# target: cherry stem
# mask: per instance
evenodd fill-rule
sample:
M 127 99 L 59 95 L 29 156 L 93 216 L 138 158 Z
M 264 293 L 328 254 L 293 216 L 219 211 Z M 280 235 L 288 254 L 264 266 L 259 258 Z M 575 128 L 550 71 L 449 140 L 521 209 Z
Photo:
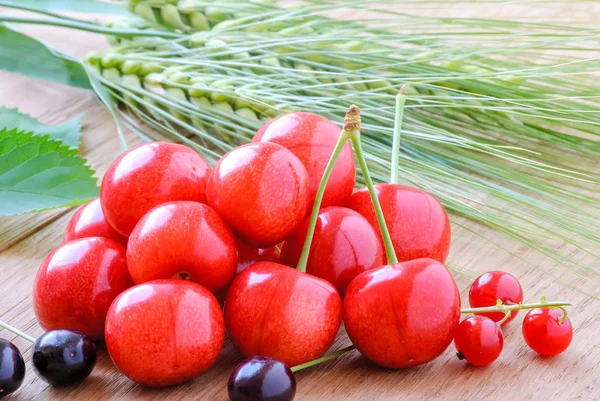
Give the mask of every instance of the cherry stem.
M 393 264 L 398 263 L 398 261 L 393 245 L 388 228 L 386 224 L 381 206 L 374 187 L 362 149 L 360 131 L 360 112 L 357 106 L 353 106 L 357 110 L 354 123 L 352 128 L 350 131 L 350 136 L 356 156 L 358 161 L 373 203 L 377 219 L 384 242 L 388 264 Z
M 330 360 L 335 359 L 344 354 L 355 349 L 355 345 L 352 345 L 339 350 L 330 354 L 324 356 L 320 358 L 292 367 L 291 370 L 292 372 L 296 372 L 322 363 Z
M 17 329 L 13 327 L 2 321 L 0 321 L 0 327 L 1 327 L 12 332 L 17 335 L 23 338 L 32 343 L 36 343 L 36 339 Z
M 512 313 L 511 311 L 506 311 L 505 314 L 505 316 L 499 321 L 497 323 L 500 327 L 505 322 L 511 317 Z
M 306 272 L 307 265 L 311 246 L 322 201 L 327 183 L 335 166 L 336 161 L 350 135 L 349 131 L 347 129 L 347 122 L 353 111 L 352 106 L 346 114 L 344 125 L 334 149 L 327 164 L 320 182 L 315 199 L 311 215 L 308 229 L 300 258 L 297 265 L 297 271 Z
M 395 122 L 394 127 L 392 151 L 390 181 L 391 184 L 398 184 L 399 176 L 399 160 L 401 136 L 402 123 L 407 92 L 404 85 L 396 96 Z
M 470 308 L 461 309 L 461 313 L 465 314 L 472 313 L 472 314 L 483 313 L 503 312 L 507 315 L 498 323 L 501 324 L 510 316 L 511 311 L 539 308 L 555 308 L 563 311 L 563 316 L 558 320 L 562 324 L 566 318 L 567 314 L 565 306 L 571 306 L 571 303 L 564 301 L 548 302 L 543 298 L 542 301 L 537 303 L 521 304 L 523 303 L 507 305 L 500 302 L 496 305 L 492 307 Z

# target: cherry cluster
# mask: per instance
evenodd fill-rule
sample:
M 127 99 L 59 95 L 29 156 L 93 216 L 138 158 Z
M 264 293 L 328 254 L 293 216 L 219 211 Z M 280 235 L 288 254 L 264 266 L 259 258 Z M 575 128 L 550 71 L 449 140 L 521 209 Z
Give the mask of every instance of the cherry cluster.
M 324 117 L 309 113 L 291 113 L 272 120 L 259 130 L 251 143 L 228 151 L 212 168 L 198 153 L 182 145 L 158 142 L 138 146 L 122 154 L 108 169 L 101 184 L 100 197 L 79 208 L 68 224 L 63 243 L 50 253 L 41 265 L 34 284 L 34 312 L 46 334 L 79 333 L 82 345 L 103 340 L 116 367 L 131 380 L 146 386 L 163 387 L 188 381 L 213 366 L 222 349 L 226 333 L 237 350 L 247 359 L 235 368 L 228 387 L 231 400 L 291 400 L 295 394 L 294 372 L 334 358 L 355 348 L 371 361 L 388 368 L 404 368 L 426 363 L 438 357 L 455 340 L 460 356 L 475 364 L 490 363 L 503 339 L 497 322 L 478 315 L 460 323 L 460 295 L 451 272 L 444 266 L 450 247 L 450 223 L 444 207 L 429 193 L 393 182 L 373 185 L 361 146 L 359 109 L 354 105 L 347 113 L 343 129 Z M 530 308 L 517 296 L 503 297 L 504 283 L 491 291 L 483 278 L 473 291 L 472 306 L 483 306 L 461 312 L 496 312 L 504 324 L 515 310 Z M 566 327 L 563 317 L 558 323 L 554 308 L 530 314 L 526 338 L 540 342 L 543 316 Z M 353 345 L 325 357 L 343 322 Z M 93 368 L 91 355 L 82 373 L 72 377 L 65 374 L 54 385 L 87 377 Z M 356 169 L 353 148 L 367 186 L 356 191 Z M 5 393 L 12 391 L 3 381 L 0 388 Z M 547 303 L 548 307 L 561 307 L 567 303 Z M 65 355 L 87 352 L 82 348 Z

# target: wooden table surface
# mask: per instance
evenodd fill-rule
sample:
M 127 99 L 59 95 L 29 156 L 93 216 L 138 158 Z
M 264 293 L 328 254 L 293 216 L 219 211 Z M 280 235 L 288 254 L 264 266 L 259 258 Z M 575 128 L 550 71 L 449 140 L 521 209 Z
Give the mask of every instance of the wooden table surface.
M 544 258 L 519 244 L 478 225 L 466 223 L 471 232 L 453 225 L 453 239 L 449 263 L 469 272 L 455 275 L 465 303 L 470 282 L 481 272 L 498 269 L 507 271 L 519 276 L 525 291 L 525 300 L 538 300 L 544 295 L 550 299 L 571 300 L 575 306 L 570 315 L 575 331 L 573 344 L 564 354 L 551 358 L 539 356 L 526 346 L 521 335 L 522 312 L 505 330 L 505 349 L 499 360 L 487 368 L 475 368 L 456 359 L 453 345 L 436 361 L 408 370 L 386 370 L 371 364 L 356 352 L 347 354 L 337 360 L 297 373 L 297 400 L 569 400 L 600 400 L 600 320 L 598 316 L 599 302 L 588 295 L 559 283 L 565 269 L 548 258 Z M 44 257 L 61 242 L 64 229 L 74 210 L 70 209 L 0 219 L 0 315 L 2 319 L 34 336 L 43 332 L 36 322 L 32 307 L 32 288 L 35 274 Z M 54 389 L 39 379 L 30 368 L 31 353 L 27 342 L 3 330 L 0 336 L 15 342 L 24 354 L 28 368 L 24 384 L 11 400 L 226 400 L 226 381 L 233 367 L 241 358 L 228 341 L 216 365 L 193 381 L 176 387 L 160 390 L 144 388 L 130 381 L 116 370 L 105 350 L 101 350 L 98 365 L 90 377 L 78 387 Z M 91 92 L 33 80 L 0 72 L 0 105 L 17 108 L 51 124 L 61 123 L 85 111 L 85 133 L 81 150 L 101 177 L 109 164 L 121 151 L 112 120 Z M 26 28 L 26 30 L 68 52 L 81 56 L 89 50 L 106 48 L 104 37 L 45 27 Z M 350 342 L 342 329 L 332 350 L 347 346 Z M 572 254 L 576 260 L 592 262 L 589 255 L 581 251 Z M 480 237 L 481 232 L 506 249 L 492 246 Z M 582 277 L 573 282 L 589 288 L 589 281 Z M 590 291 L 598 298 L 600 293 L 598 288 L 591 287 Z M 130 145 L 138 143 L 139 139 L 129 135 Z M 558 274 L 559 280 L 552 278 L 547 272 Z

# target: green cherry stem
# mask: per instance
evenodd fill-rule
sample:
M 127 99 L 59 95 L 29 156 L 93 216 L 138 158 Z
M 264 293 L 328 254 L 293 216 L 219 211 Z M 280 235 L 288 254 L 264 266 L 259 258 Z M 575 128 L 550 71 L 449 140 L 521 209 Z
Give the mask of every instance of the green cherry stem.
M 355 345 L 352 345 L 339 350 L 330 354 L 324 356 L 320 358 L 292 367 L 290 371 L 295 372 L 305 369 L 322 363 L 330 360 L 335 359 L 344 354 L 355 349 Z
M 308 230 L 300 258 L 297 265 L 297 269 L 302 272 L 306 272 L 307 265 L 311 246 L 322 201 L 327 183 L 332 173 L 337 159 L 348 139 L 350 135 L 347 125 L 348 118 L 352 111 L 352 106 L 345 115 L 344 125 L 334 149 L 327 164 L 319 185 L 311 214 Z
M 356 106 L 351 106 L 356 109 L 356 111 L 353 116 L 354 120 L 350 130 L 350 138 L 352 142 L 356 156 L 358 161 L 374 206 L 375 212 L 384 242 L 388 264 L 393 264 L 398 263 L 398 261 L 389 232 L 386 224 L 381 206 L 374 187 L 362 149 L 360 133 L 360 127 L 361 123 L 360 118 L 360 109 Z
M 17 335 L 23 338 L 32 343 L 36 343 L 36 339 L 17 329 L 13 327 L 2 321 L 0 321 L 0 327 L 12 332 Z
M 503 320 L 508 318 L 511 312 L 519 310 L 539 308 L 556 308 L 563 311 L 563 316 L 560 320 L 561 324 L 567 316 L 567 312 L 564 306 L 571 306 L 571 303 L 564 301 L 559 301 L 549 302 L 542 300 L 541 302 L 524 304 L 523 303 L 517 304 L 502 304 L 500 303 L 491 307 L 469 308 L 461 309 L 461 313 L 465 314 L 488 313 L 498 312 L 505 313 L 506 315 Z
M 394 125 L 393 142 L 392 149 L 390 181 L 391 184 L 398 184 L 399 178 L 398 176 L 399 172 L 399 160 L 401 136 L 401 132 L 404 110 L 407 94 L 404 85 L 396 96 L 395 122 Z

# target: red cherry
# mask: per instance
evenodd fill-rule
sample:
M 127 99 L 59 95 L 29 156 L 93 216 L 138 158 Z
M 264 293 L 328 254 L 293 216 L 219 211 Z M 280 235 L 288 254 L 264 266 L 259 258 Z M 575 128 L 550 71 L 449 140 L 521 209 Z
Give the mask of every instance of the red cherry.
M 179 280 L 158 280 L 136 286 L 126 291 L 115 300 L 108 313 L 106 323 L 106 347 L 117 368 L 132 380 L 143 385 L 153 387 L 163 387 L 178 384 L 194 378 L 214 364 L 223 346 L 225 333 L 222 311 L 215 297 L 206 289 L 196 283 Z
M 517 304 L 523 302 L 523 290 L 518 280 L 512 275 L 508 273 L 499 271 L 491 271 L 481 275 L 475 280 L 471 286 L 469 294 L 469 302 L 471 307 L 475 308 L 493 306 L 500 300 L 506 305 Z M 486 316 L 497 323 L 505 317 L 505 313 L 499 312 L 492 312 L 490 313 L 482 313 L 479 315 Z M 518 310 L 514 310 L 504 324 L 508 323 L 516 317 Z
M 210 171 L 210 167 L 199 154 L 182 145 L 160 142 L 148 143 L 131 149 L 120 156 L 108 169 L 102 181 L 100 198 L 105 216 L 110 225 L 123 235 L 128 236 L 141 218 L 152 208 L 169 201 L 186 200 L 200 202 L 206 202 L 206 184 Z
M 252 265 L 260 261 L 266 261 L 278 263 L 280 260 L 280 250 L 278 246 L 275 246 L 267 248 L 258 248 L 249 246 L 238 240 L 236 241 L 238 252 L 238 260 L 236 274 L 238 274 Z
M 371 361 L 388 368 L 400 368 L 414 366 L 428 362 L 439 356 L 452 341 L 460 316 L 460 296 L 454 280 L 447 268 L 437 261 L 430 259 L 419 259 L 411 261 L 390 265 L 366 271 L 355 278 L 348 287 L 344 300 L 344 322 L 349 337 L 360 352 Z
M 125 245 L 127 244 L 127 238 L 123 236 L 108 224 L 104 216 L 99 198 L 96 198 L 80 207 L 71 218 L 66 228 L 64 238 L 64 242 L 68 242 L 76 239 L 94 237 L 102 237 L 111 239 Z
M 320 211 L 317 222 L 307 265 L 307 273 L 325 279 L 334 285 L 339 293 L 343 295 L 347 287 L 354 277 L 365 271 L 382 265 L 386 257 L 380 240 L 377 233 L 364 217 L 353 210 L 342 207 L 328 207 Z M 310 215 L 284 244 L 282 250 L 282 260 L 285 265 L 295 266 L 300 258 L 308 229 L 310 219 Z
M 340 128 L 334 123 L 324 117 L 315 114 L 303 112 L 297 112 L 280 116 L 266 123 L 257 133 L 252 142 L 272 142 L 280 144 L 294 153 L 306 167 L 309 177 L 309 204 L 313 203 L 322 176 L 340 134 Z M 350 144 L 347 143 L 340 154 L 326 187 L 321 207 L 344 205 L 352 193 L 356 179 L 356 168 Z
M 234 278 L 237 262 L 237 250 L 232 232 L 220 216 L 210 207 L 200 203 L 185 201 L 177 201 L 163 204 L 153 209 L 144 216 L 136 226 L 129 239 L 127 250 L 127 262 L 131 276 L 136 284 L 158 279 L 177 278 L 190 279 L 202 285 L 214 293 L 224 288 Z
M 434 196 L 426 192 L 416 189 L 393 184 L 376 184 L 375 190 L 381 205 L 385 219 L 397 257 L 400 262 L 423 258 L 431 258 L 444 263 L 449 253 L 451 235 L 451 230 L 448 216 L 444 208 Z M 354 193 L 346 205 L 366 217 L 379 234 L 380 232 L 371 198 L 366 187 Z
M 289 366 L 293 366 L 321 357 L 332 344 L 341 325 L 342 305 L 340 296 L 332 285 L 326 281 L 280 264 L 269 262 L 259 262 L 245 270 L 234 279 L 226 298 L 224 311 L 227 330 L 233 345 L 246 357 L 260 355 L 278 359 Z
M 570 344 L 573 336 L 573 331 L 571 323 L 569 319 L 565 318 L 564 322 L 560 323 L 562 317 L 564 312 L 559 309 L 541 308 L 530 310 L 526 315 L 523 321 L 522 330 L 524 339 L 531 349 L 542 355 L 551 356 L 559 354 L 566 350 Z
M 456 331 L 454 340 L 459 359 L 465 359 L 470 363 L 477 366 L 485 366 L 495 361 L 502 352 L 504 340 L 502 331 L 497 323 L 489 318 L 482 316 L 471 316 L 460 323 Z
M 122 292 L 133 285 L 127 269 L 125 248 L 111 239 L 95 237 L 75 240 L 61 245 L 51 252 L 42 264 L 35 279 L 33 294 L 34 311 L 40 326 L 47 331 L 67 328 L 81 331 L 97 341 L 103 339 L 106 314 L 113 300 Z
M 217 164 L 208 182 L 207 191 L 208 204 L 213 207 L 248 244 L 258 247 L 270 247 L 279 243 L 297 228 L 306 215 L 308 208 L 308 176 L 305 168 L 295 155 L 276 143 L 259 143 L 240 146 L 227 153 Z

